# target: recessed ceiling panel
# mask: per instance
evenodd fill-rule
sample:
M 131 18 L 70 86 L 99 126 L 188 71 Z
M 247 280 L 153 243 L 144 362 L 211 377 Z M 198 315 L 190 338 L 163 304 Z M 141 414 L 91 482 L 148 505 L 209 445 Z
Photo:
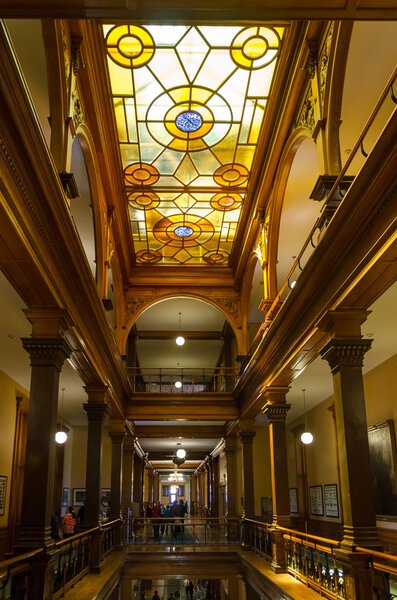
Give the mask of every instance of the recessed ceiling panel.
M 228 261 L 236 233 L 274 74 L 285 28 L 276 26 L 223 27 L 215 26 L 141 26 L 129 25 L 104 25 L 108 67 L 124 180 L 125 200 L 128 204 L 131 232 L 138 264 L 203 265 L 225 265 Z

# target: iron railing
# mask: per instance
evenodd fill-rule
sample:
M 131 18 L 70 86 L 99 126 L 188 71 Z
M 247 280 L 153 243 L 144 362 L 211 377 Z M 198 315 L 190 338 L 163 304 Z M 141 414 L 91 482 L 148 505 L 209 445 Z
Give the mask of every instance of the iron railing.
M 207 545 L 240 544 L 240 517 L 230 518 L 225 517 L 221 518 L 208 517 L 202 518 L 186 518 L 182 519 L 177 517 L 145 518 L 126 518 L 123 527 L 123 543 L 138 545 L 154 544 L 163 545 Z
M 217 393 L 232 392 L 237 380 L 239 370 L 232 367 L 186 368 L 152 368 L 128 367 L 127 370 L 130 382 L 134 392 L 175 394 L 180 393 L 192 394 L 199 393 Z

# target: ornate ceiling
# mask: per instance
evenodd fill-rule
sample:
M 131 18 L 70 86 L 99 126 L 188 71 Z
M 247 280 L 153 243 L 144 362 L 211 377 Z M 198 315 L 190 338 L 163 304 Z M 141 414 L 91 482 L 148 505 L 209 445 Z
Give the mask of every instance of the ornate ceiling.
M 201 265 L 224 265 L 228 263 L 244 202 L 263 121 L 282 44 L 285 27 L 270 25 L 242 27 L 228 26 L 170 26 L 104 25 L 103 30 L 106 45 L 107 61 L 120 153 L 120 167 L 123 171 L 125 199 L 128 204 L 131 233 L 138 264 Z

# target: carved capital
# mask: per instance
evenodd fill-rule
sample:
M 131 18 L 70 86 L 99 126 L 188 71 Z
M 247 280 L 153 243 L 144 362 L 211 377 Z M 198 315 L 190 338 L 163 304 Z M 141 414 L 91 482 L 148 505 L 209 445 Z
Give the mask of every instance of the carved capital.
M 73 350 L 69 343 L 64 338 L 46 337 L 33 338 L 22 338 L 23 348 L 30 354 L 30 365 L 33 367 L 53 367 L 59 371 L 61 371 L 64 361 L 71 356 Z
M 102 401 L 90 401 L 82 405 L 87 414 L 88 422 L 102 422 L 109 411 L 109 408 L 106 402 Z
M 320 356 L 329 363 L 331 370 L 333 374 L 337 372 L 343 367 L 362 367 L 364 355 L 370 348 L 372 343 L 371 339 L 338 338 L 333 338 L 324 346 L 320 352 Z
M 127 433 L 127 436 L 124 442 L 123 451 L 125 455 L 129 455 L 133 456 L 135 453 L 134 438 L 130 436 Z
M 127 434 L 125 430 L 118 430 L 112 429 L 108 432 L 110 439 L 111 437 L 112 444 L 122 444 L 125 439 Z
M 229 437 L 229 436 L 224 438 L 224 451 L 226 456 L 228 455 L 232 455 L 235 453 L 236 447 L 236 438 L 234 437 Z
M 268 417 L 269 423 L 280 422 L 285 421 L 289 410 L 291 406 L 285 402 L 279 403 L 268 402 L 262 409 L 263 413 Z
M 108 386 L 102 385 L 89 385 L 84 387 L 89 399 L 89 403 L 105 403 L 107 395 Z

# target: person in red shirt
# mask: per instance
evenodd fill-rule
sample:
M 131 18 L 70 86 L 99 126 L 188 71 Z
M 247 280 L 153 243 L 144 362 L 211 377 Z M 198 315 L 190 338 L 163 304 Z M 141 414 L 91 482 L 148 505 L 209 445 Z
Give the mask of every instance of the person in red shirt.
M 159 536 L 160 522 L 161 524 L 160 517 L 160 503 L 156 502 L 154 502 L 152 509 L 153 527 L 154 535 L 154 539 L 155 541 L 159 541 Z
M 62 521 L 61 525 L 63 533 L 63 538 L 65 538 L 70 537 L 74 535 L 74 533 L 76 522 L 76 517 L 72 507 L 68 507 L 68 511 L 63 518 Z

